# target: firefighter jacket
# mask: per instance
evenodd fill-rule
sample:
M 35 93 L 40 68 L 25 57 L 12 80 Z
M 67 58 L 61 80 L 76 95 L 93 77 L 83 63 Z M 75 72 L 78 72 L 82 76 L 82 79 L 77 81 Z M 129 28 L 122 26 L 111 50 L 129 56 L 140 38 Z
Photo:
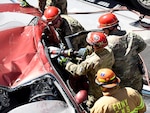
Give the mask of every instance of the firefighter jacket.
M 96 98 L 98 99 L 101 94 L 102 96 L 102 93 L 98 86 L 95 83 L 95 75 L 100 68 L 110 68 L 111 70 L 113 63 L 114 65 L 114 57 L 113 53 L 110 48 L 106 47 L 103 50 L 94 52 L 90 55 L 87 56 L 86 59 L 79 64 L 78 65 L 74 63 L 70 62 L 68 62 L 65 68 L 68 71 L 73 75 L 75 76 L 76 75 L 80 76 L 85 75 L 88 77 L 89 83 L 89 92 L 88 94 L 92 95 Z
M 117 87 L 117 88 L 109 92 L 107 92 L 103 93 L 104 96 L 100 98 L 95 102 L 94 106 L 90 109 L 90 113 L 144 113 L 146 110 L 146 106 L 141 95 L 140 95 L 138 91 L 131 88 L 130 87 L 122 88 Z
M 144 74 L 140 71 L 140 69 L 141 71 L 139 62 L 140 60 L 139 53 L 143 51 L 146 47 L 146 44 L 144 40 L 138 35 L 134 33 L 130 32 L 117 31 L 119 32 L 114 32 L 110 35 L 107 38 L 109 47 L 111 48 L 114 54 L 115 60 L 115 62 L 112 69 L 121 80 L 120 86 L 125 87 L 123 86 L 128 86 L 133 88 L 141 92 L 143 86 L 142 81 L 142 74 Z M 130 80 L 130 82 L 127 81 Z

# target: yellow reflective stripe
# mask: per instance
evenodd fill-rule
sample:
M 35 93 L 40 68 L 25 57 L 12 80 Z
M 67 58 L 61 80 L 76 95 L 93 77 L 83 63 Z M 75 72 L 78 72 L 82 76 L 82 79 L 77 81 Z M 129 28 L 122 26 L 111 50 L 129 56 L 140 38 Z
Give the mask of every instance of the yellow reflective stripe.
M 108 80 L 103 79 L 99 78 L 98 77 L 98 81 L 101 82 L 108 82 Z M 115 78 L 115 74 L 113 77 L 109 79 L 109 81 L 112 80 Z
M 98 82 L 106 82 L 106 80 L 104 79 L 100 79 L 99 77 Z
M 144 108 L 144 102 L 142 96 L 140 96 L 140 102 L 141 102 L 139 106 L 138 106 L 132 111 L 129 113 L 138 113 L 138 111 Z
M 116 77 L 115 75 L 111 78 L 109 79 L 112 80 Z

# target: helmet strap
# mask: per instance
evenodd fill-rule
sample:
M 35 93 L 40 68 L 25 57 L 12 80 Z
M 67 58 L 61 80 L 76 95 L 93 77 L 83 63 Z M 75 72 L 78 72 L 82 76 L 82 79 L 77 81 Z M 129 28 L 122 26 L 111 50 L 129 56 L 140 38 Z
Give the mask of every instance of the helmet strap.
M 108 28 L 108 33 L 109 31 L 108 35 L 112 33 L 110 32 L 113 32 L 117 27 L 118 26 L 113 26 Z
M 121 26 L 118 25 L 117 27 L 120 31 L 121 30 Z

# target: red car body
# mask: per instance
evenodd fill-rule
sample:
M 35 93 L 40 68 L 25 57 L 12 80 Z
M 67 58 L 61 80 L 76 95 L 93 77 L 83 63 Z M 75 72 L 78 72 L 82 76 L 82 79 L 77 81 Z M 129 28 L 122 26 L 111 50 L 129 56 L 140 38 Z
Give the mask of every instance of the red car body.
M 42 34 L 46 26 L 46 25 L 40 18 L 42 15 L 37 8 L 26 8 L 22 7 L 18 4 L 12 4 L 6 3 L 8 4 L 0 4 L 0 14 L 3 19 L 0 23 L 0 49 L 1 47 L 0 54 L 0 88 L 8 95 L 4 95 L 10 100 L 10 103 L 7 101 L 11 105 L 11 98 L 10 97 L 17 98 L 18 95 L 13 95 L 14 93 L 18 94 L 19 90 L 24 87 L 29 86 L 38 79 L 44 77 L 46 74 L 46 77 L 50 75 L 54 77 L 54 82 L 62 95 L 64 99 L 67 104 L 62 105 L 72 106 L 64 112 L 64 107 L 58 107 L 61 102 L 49 101 L 40 101 L 33 103 L 23 102 L 13 106 L 9 105 L 0 110 L 1 113 L 5 113 L 9 111 L 12 113 L 19 113 L 20 111 L 23 113 L 28 112 L 28 113 L 32 112 L 43 113 L 58 113 L 57 109 L 50 109 L 53 107 L 60 108 L 59 113 L 65 113 L 70 112 L 70 109 L 74 113 L 83 113 L 86 111 L 76 102 L 74 97 L 70 90 L 59 74 L 55 69 L 51 61 L 47 48 L 43 45 L 42 40 Z M 50 30 L 52 38 L 50 43 L 55 42 L 59 42 L 56 35 L 54 28 L 50 25 Z M 37 105 L 47 104 L 49 112 L 45 107 L 40 106 L 37 109 Z M 27 96 L 22 93 L 19 93 L 24 98 Z M 28 22 L 24 22 L 27 18 Z M 26 105 L 27 107 L 29 109 L 26 109 Z

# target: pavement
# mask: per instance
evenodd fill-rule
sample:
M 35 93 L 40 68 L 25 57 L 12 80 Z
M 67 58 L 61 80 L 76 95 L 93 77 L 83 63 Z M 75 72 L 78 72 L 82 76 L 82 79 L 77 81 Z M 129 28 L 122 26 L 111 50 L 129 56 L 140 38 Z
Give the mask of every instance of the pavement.
M 69 15 L 75 18 L 85 27 L 85 29 L 89 30 L 97 28 L 97 21 L 99 16 L 105 13 L 105 12 L 99 12 L 101 11 L 107 10 L 110 8 L 103 7 L 99 5 L 93 4 L 90 3 L 82 0 L 68 0 L 68 13 L 79 12 L 89 12 L 100 11 L 98 12 L 100 13 L 84 14 L 71 14 Z M 121 6 L 122 10 L 113 12 L 117 17 L 120 21 L 119 23 L 121 27 L 121 29 L 126 29 L 131 30 L 142 36 L 145 40 L 149 39 L 150 30 L 145 30 L 145 29 L 137 23 L 140 14 L 137 13 L 139 12 L 134 11 L 130 11 L 125 8 L 122 8 Z M 147 23 L 150 23 L 150 19 L 148 17 L 141 20 Z M 116 4 L 115 6 L 114 4 L 114 8 L 120 8 L 121 5 L 120 4 Z M 112 3 L 113 0 L 111 0 Z

